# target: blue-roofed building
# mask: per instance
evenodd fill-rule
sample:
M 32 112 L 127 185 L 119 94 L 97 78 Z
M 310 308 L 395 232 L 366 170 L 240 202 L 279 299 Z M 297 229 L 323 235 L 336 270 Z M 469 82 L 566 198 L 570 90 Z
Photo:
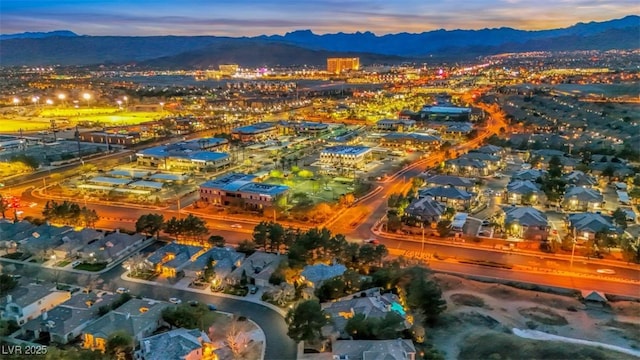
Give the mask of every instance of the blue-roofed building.
M 372 149 L 364 146 L 333 146 L 325 148 L 321 151 L 319 161 L 323 167 L 336 168 L 339 175 L 347 174 L 351 171 L 364 168 L 366 163 L 371 159 L 372 153 Z
M 200 200 L 210 204 L 228 206 L 235 206 L 259 210 L 272 205 L 277 198 L 288 195 L 289 187 L 281 185 L 268 184 L 255 182 L 256 176 L 236 173 L 231 173 L 218 178 L 204 183 L 200 185 Z
M 471 119 L 471 115 L 472 109 L 467 107 L 445 106 L 424 106 L 420 112 L 422 119 L 439 120 L 468 121 Z
M 168 145 L 158 146 L 142 150 L 136 153 L 138 165 L 164 169 L 194 169 L 198 170 L 217 169 L 225 166 L 229 164 L 230 158 L 228 154 L 224 152 L 217 152 L 211 151 L 212 149 L 221 150 L 228 148 L 228 142 L 226 139 L 214 138 L 201 138 Z
M 236 139 L 245 142 L 256 141 L 260 141 L 268 139 L 273 139 L 277 137 L 280 131 L 276 122 L 261 122 L 255 124 L 234 128 L 231 133 L 232 139 Z

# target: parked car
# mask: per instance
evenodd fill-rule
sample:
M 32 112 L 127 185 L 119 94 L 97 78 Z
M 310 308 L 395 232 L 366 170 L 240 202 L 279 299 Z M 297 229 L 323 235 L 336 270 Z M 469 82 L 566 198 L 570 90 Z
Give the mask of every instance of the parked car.
M 486 219 L 484 220 L 483 220 L 481 225 L 484 226 L 488 226 L 490 225 L 490 221 Z
M 174 304 L 180 304 L 183 302 L 180 299 L 173 297 L 169 299 L 169 303 L 170 302 Z
M 82 263 L 82 261 L 78 260 L 74 261 L 73 261 L 71 265 L 72 265 L 73 269 L 74 268 Z
M 212 304 L 208 304 L 207 306 L 210 311 L 216 311 L 217 309 L 217 307 L 216 306 Z
M 189 301 L 188 303 L 189 305 L 194 307 L 197 306 L 198 306 L 199 302 L 194 300 L 193 301 Z
M 129 289 L 122 287 L 121 287 L 116 290 L 116 293 L 121 294 L 129 293 L 130 291 Z
M 257 293 L 258 289 L 256 286 L 253 286 L 249 287 L 249 292 L 250 294 L 254 294 Z

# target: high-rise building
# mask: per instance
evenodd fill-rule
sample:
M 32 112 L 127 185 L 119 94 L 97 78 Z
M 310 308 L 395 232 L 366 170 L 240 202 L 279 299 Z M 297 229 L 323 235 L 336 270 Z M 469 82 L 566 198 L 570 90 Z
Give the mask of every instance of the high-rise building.
M 219 66 L 219 70 L 222 74 L 224 76 L 231 76 L 236 74 L 239 68 L 239 64 L 220 64 Z
M 327 71 L 331 73 L 338 74 L 342 73 L 343 71 L 352 70 L 358 70 L 360 66 L 359 60 L 361 59 L 357 58 L 327 58 Z

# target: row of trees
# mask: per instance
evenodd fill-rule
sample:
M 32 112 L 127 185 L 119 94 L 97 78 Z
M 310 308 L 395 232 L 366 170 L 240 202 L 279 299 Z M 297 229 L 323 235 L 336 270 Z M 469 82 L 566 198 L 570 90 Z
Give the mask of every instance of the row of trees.
M 163 231 L 170 235 L 175 237 L 177 241 L 182 236 L 196 240 L 202 240 L 203 238 L 208 232 L 205 221 L 200 218 L 190 214 L 186 217 L 181 219 L 174 217 L 165 221 L 164 216 L 160 214 L 152 214 L 141 215 L 135 224 L 137 232 L 145 233 L 149 235 L 158 237 L 161 231 Z
M 56 223 L 61 223 L 65 225 L 69 225 L 89 227 L 94 227 L 96 222 L 100 219 L 95 210 L 84 207 L 80 207 L 77 203 L 66 201 L 66 200 L 61 203 L 52 200 L 47 202 L 42 213 L 46 220 Z

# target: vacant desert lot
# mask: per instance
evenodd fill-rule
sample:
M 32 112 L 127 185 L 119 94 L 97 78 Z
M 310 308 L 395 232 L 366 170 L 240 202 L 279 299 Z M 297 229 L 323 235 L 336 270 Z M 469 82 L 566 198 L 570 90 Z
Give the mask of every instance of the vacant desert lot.
M 533 329 L 546 333 L 569 338 L 593 341 L 616 346 L 640 353 L 640 303 L 628 302 L 615 302 L 606 307 L 587 305 L 572 297 L 518 289 L 504 285 L 483 283 L 443 274 L 433 276 L 441 284 L 448 307 L 437 326 L 429 332 L 436 347 L 445 354 L 447 359 L 570 359 L 634 359 L 638 357 L 594 346 L 570 344 L 563 342 L 524 339 L 512 334 L 512 329 Z

